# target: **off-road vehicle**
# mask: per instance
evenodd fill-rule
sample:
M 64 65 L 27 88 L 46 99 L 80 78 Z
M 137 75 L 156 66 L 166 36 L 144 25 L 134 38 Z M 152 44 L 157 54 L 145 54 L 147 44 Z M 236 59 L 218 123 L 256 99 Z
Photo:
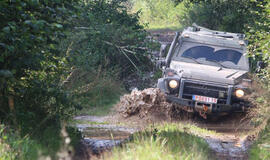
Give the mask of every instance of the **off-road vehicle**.
M 180 104 L 184 108 L 188 111 L 193 112 L 198 112 L 203 116 L 210 114 L 228 113 L 234 111 L 243 111 L 245 108 L 244 98 L 249 94 L 249 88 L 252 80 L 248 79 L 249 65 L 248 59 L 246 53 L 246 49 L 247 43 L 244 39 L 244 34 L 232 33 L 211 30 L 195 25 L 191 27 L 187 27 L 180 35 L 177 31 L 174 39 L 170 46 L 166 59 L 162 60 L 160 64 L 163 70 L 163 77 L 158 80 L 157 86 L 166 94 L 168 101 Z M 162 49 L 161 54 L 165 51 Z

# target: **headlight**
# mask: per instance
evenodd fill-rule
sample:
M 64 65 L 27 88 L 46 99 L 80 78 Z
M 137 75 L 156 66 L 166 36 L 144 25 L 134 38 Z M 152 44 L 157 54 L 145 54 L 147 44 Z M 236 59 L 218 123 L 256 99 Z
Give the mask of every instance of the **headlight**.
M 179 83 L 175 80 L 170 80 L 169 83 L 169 87 L 173 89 L 177 88 L 178 84 Z
M 235 93 L 236 95 L 236 97 L 240 98 L 244 96 L 244 91 L 241 89 L 237 89 Z

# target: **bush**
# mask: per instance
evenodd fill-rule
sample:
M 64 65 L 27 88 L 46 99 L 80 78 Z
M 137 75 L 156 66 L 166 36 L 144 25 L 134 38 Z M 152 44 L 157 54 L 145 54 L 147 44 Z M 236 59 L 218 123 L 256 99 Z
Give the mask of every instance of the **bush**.
M 250 11 L 256 7 L 256 2 L 252 1 L 240 0 L 241 1 L 227 0 L 184 0 L 185 9 L 179 20 L 181 24 L 185 26 L 189 26 L 193 23 L 197 23 L 199 25 L 212 29 L 231 32 L 242 33 L 247 25 L 252 19 L 254 15 Z
M 183 6 L 182 4 L 176 5 L 177 3 L 171 0 L 134 0 L 133 3 L 132 12 L 135 12 L 140 11 L 140 20 L 141 24 L 147 24 L 150 29 L 171 28 L 176 28 L 178 29 L 182 27 L 180 23 L 178 21 L 180 15 L 183 14 Z
M 41 149 L 41 153 L 52 155 L 56 153 L 60 146 L 61 139 L 60 137 L 61 121 L 66 119 L 73 114 L 75 107 L 70 95 L 60 86 L 61 78 L 67 69 L 64 63 L 63 55 L 58 48 L 60 40 L 64 38 L 66 28 L 71 26 L 70 20 L 76 13 L 74 6 L 78 5 L 79 0 L 40 1 L 36 0 L 27 1 L 22 0 L 11 1 L 7 0 L 0 1 L 0 13 L 2 18 L 0 25 L 0 100 L 0 124 L 4 123 L 9 128 L 9 132 L 2 137 L 0 139 L 4 146 L 8 146 L 8 150 L 11 154 L 6 154 L 7 158 L 12 159 L 17 159 L 21 157 L 24 159 L 37 159 L 38 150 Z
M 70 35 L 70 37 L 66 42 L 70 48 L 67 55 L 67 60 L 72 67 L 80 68 L 87 71 L 96 70 L 98 66 L 106 70 L 110 70 L 113 68 L 119 68 L 120 76 L 125 77 L 133 72 L 139 72 L 150 69 L 148 67 L 151 63 L 147 56 L 149 52 L 148 47 L 150 44 L 146 39 L 147 33 L 139 23 L 138 20 L 138 14 L 128 14 L 127 7 L 122 3 L 126 0 L 100 1 L 95 0 L 93 1 L 89 1 L 80 7 L 81 14 L 78 20 L 74 22 L 77 25 Z
M 74 96 L 74 100 L 81 106 L 82 110 L 78 111 L 78 114 L 97 115 L 107 115 L 110 110 L 113 104 L 117 102 L 120 96 L 124 91 L 123 87 L 119 79 L 118 74 L 118 70 L 103 70 L 102 71 L 100 67 L 97 71 L 86 71 L 77 69 L 73 71 L 65 82 L 64 86 L 68 88 Z

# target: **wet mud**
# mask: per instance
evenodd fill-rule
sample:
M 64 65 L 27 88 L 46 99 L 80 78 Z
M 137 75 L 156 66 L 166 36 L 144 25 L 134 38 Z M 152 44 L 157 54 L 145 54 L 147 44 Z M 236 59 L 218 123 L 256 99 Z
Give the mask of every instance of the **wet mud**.
M 248 159 L 248 152 L 249 148 L 253 141 L 250 137 L 252 131 L 255 128 L 251 125 L 250 120 L 245 113 L 233 113 L 226 116 L 220 117 L 217 121 L 201 120 L 197 120 L 196 122 L 198 126 L 206 129 L 215 131 L 217 134 L 206 136 L 204 138 L 209 145 L 210 148 L 217 159 L 224 160 L 244 160 Z
M 103 151 L 112 149 L 112 147 L 117 146 L 124 142 L 128 140 L 130 136 L 131 135 L 136 132 L 136 129 L 121 126 L 112 124 L 104 124 L 106 119 L 105 117 L 87 116 L 79 116 L 74 118 L 76 120 L 83 120 L 88 122 L 89 123 L 80 124 L 76 124 L 76 126 L 81 132 L 83 136 L 83 140 L 82 140 L 84 145 L 91 149 L 92 153 L 97 155 L 103 152 Z M 100 124 L 95 124 L 96 123 L 102 123 Z M 94 122 L 94 124 L 93 124 L 90 122 Z

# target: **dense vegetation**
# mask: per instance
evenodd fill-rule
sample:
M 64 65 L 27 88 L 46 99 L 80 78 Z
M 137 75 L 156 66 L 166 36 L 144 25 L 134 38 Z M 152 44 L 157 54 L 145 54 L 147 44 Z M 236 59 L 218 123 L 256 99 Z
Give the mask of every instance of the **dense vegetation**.
M 99 1 L 61 0 L 57 1 L 37 0 L 19 0 L 13 1 L 5 0 L 0 2 L 0 14 L 2 18 L 0 25 L 0 107 L 0 121 L 1 125 L 0 142 L 0 159 L 37 159 L 38 153 L 55 157 L 62 144 L 61 130 L 65 121 L 69 119 L 79 109 L 88 105 L 110 104 L 102 99 L 118 97 L 121 92 L 121 86 L 117 80 L 137 71 L 146 70 L 145 66 L 149 64 L 145 49 L 149 44 L 145 38 L 147 34 L 139 23 L 137 14 L 127 14 L 127 8 L 119 1 Z M 9 149 L 17 152 L 3 155 L 2 151 L 7 153 Z

